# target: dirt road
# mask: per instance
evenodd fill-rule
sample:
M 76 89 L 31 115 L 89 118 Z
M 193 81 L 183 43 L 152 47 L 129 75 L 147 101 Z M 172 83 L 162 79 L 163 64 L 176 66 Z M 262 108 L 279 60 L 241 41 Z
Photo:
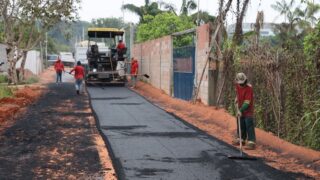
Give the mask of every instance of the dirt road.
M 107 167 L 105 163 L 101 161 L 101 148 L 103 157 L 108 155 L 103 144 L 98 147 L 97 142 L 100 136 L 96 128 L 86 95 L 76 95 L 73 83 L 69 83 L 57 84 L 53 83 L 48 85 L 48 92 L 36 102 L 27 109 L 26 113 L 22 114 L 11 127 L 4 129 L 0 132 L 0 179 L 80 179 L 89 179 L 115 179 L 113 169 Z M 109 174 L 108 178 L 106 178 L 106 174 Z

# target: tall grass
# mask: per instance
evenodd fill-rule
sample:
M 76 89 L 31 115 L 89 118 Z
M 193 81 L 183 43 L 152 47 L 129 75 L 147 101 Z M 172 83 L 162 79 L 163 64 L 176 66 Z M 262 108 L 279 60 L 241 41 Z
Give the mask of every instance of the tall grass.
M 0 73 L 0 83 L 4 83 L 8 82 L 8 79 L 6 75 L 1 75 Z
M 6 86 L 4 85 L 0 85 L 0 99 L 4 97 L 11 97 L 13 94 L 12 90 Z

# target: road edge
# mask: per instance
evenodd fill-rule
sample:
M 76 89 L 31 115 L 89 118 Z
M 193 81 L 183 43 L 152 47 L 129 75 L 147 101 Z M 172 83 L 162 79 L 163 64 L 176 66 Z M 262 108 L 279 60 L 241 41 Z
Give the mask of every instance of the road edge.
M 105 146 L 109 154 L 111 161 L 112 164 L 116 174 L 115 173 L 115 177 L 119 180 L 124 180 L 125 178 L 124 172 L 122 170 L 122 166 L 121 162 L 117 159 L 111 146 L 110 142 L 107 137 L 106 137 L 102 131 L 98 115 L 97 114 L 93 107 L 92 103 L 91 96 L 86 86 L 86 92 L 88 95 L 89 103 L 91 111 L 92 111 L 93 117 L 95 121 L 96 127 L 105 144 Z

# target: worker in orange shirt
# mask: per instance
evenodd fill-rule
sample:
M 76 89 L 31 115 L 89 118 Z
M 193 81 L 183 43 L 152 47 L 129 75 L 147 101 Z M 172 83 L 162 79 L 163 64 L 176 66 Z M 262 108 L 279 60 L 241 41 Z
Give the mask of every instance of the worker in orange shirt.
M 70 71 L 70 75 L 73 72 L 75 72 L 74 76 L 75 78 L 75 83 L 76 93 L 79 94 L 80 94 L 80 90 L 82 93 L 82 88 L 83 80 L 85 75 L 85 71 L 83 66 L 82 66 L 80 61 L 78 61 L 76 66 Z
M 56 72 L 56 83 L 62 82 L 62 72 L 65 72 L 63 63 L 62 62 L 59 56 L 57 60 L 54 64 L 54 68 Z

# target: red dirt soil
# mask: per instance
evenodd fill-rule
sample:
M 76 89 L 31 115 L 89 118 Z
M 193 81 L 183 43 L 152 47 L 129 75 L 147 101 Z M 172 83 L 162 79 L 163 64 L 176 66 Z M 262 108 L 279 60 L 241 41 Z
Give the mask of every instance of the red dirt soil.
M 142 82 L 138 82 L 137 87 L 135 91 L 148 99 L 155 104 L 167 111 L 176 115 L 182 119 L 215 137 L 231 145 L 231 143 L 235 135 L 236 127 L 236 119 L 223 109 L 217 109 L 217 108 L 204 105 L 198 102 L 195 104 L 185 101 L 173 98 L 169 96 L 162 91 L 148 84 Z M 247 154 L 261 158 L 268 164 L 273 167 L 281 170 L 290 172 L 301 173 L 316 179 L 320 179 L 320 152 L 292 144 L 277 137 L 272 134 L 256 128 L 257 144 L 256 150 L 244 150 Z
M 0 123 L 8 122 L 9 123 L 8 121 L 12 120 L 12 118 L 19 114 L 18 112 L 33 102 L 37 100 L 44 91 L 45 89 L 45 85 L 51 82 L 53 78 L 54 72 L 53 68 L 50 68 L 40 74 L 40 79 L 39 83 L 36 83 L 31 85 L 21 86 L 17 86 L 18 90 L 14 90 L 14 96 L 0 99 Z M 26 77 L 33 76 L 31 72 L 26 71 Z
M 28 87 L 26 86 L 25 88 L 19 89 L 14 92 L 14 96 L 11 98 L 4 98 L 0 99 L 0 122 L 4 122 L 10 120 L 15 116 L 16 116 L 19 110 L 35 101 L 40 95 L 42 93 L 42 89 L 38 87 Z

